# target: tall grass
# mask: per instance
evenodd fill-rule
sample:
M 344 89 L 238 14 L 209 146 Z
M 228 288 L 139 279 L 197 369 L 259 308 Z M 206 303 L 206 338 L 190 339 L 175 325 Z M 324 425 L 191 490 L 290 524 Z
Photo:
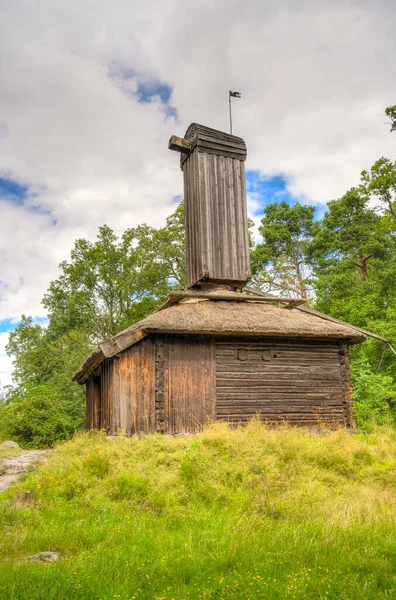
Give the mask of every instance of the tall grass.
M 254 420 L 246 427 L 234 429 L 216 423 L 201 434 L 180 438 L 151 435 L 141 439 L 121 437 L 110 439 L 99 433 L 79 434 L 50 453 L 48 461 L 2 497 L 0 516 L 1 537 L 0 598 L 17 600 L 56 599 L 154 599 L 158 600 L 251 598 L 280 599 L 379 599 L 396 597 L 396 526 L 396 431 L 379 429 L 369 434 L 350 434 L 344 430 L 321 436 L 286 427 L 271 429 Z M 59 551 L 62 560 L 46 565 L 30 564 L 27 556 L 45 550 Z M 17 499 L 27 489 L 35 491 L 29 502 Z

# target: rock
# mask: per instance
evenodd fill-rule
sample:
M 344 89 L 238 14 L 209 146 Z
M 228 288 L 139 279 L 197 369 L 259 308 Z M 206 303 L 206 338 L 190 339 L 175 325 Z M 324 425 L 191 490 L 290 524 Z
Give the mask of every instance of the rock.
M 41 552 L 34 555 L 29 556 L 29 560 L 32 562 L 40 563 L 53 562 L 58 561 L 60 557 L 59 553 L 50 551 L 43 551 L 45 552 Z
M 20 449 L 20 448 L 19 444 L 13 441 L 7 440 L 9 441 L 4 441 L 1 445 L 1 447 L 10 448 Z

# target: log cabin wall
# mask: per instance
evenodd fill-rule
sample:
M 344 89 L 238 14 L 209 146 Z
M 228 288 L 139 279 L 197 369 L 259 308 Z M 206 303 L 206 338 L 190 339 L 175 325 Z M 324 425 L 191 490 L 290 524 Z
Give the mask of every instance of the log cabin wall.
M 295 424 L 316 426 L 320 422 L 330 426 L 350 425 L 352 421 L 352 412 L 350 380 L 347 345 L 336 341 L 300 339 L 270 338 L 237 338 L 217 337 L 216 342 L 216 377 L 217 399 L 217 419 L 233 422 L 244 422 L 259 412 L 263 419 L 279 421 L 284 420 Z
M 157 430 L 170 434 L 184 432 L 195 431 L 205 425 L 208 421 L 216 419 L 216 398 L 215 345 L 213 336 L 197 335 L 164 335 L 155 336 L 156 356 L 156 387 L 155 394 L 156 398 Z

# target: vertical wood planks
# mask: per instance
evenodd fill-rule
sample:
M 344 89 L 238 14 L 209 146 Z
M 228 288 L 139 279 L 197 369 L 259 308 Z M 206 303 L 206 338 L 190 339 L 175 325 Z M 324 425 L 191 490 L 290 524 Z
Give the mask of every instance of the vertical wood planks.
M 215 419 L 215 380 L 214 339 L 210 336 L 187 336 L 163 335 L 164 357 L 162 369 L 163 390 L 164 396 L 164 421 L 163 430 L 170 434 L 199 430 L 207 421 Z
M 93 428 L 93 416 L 94 396 L 94 392 L 93 394 L 94 389 L 93 376 L 87 380 L 86 385 L 86 429 L 89 430 Z
M 348 345 L 344 342 L 339 342 L 339 351 L 338 355 L 339 359 L 344 395 L 344 419 L 346 427 L 352 427 L 354 424 L 353 415 L 352 386 L 349 359 L 349 350 Z
M 92 419 L 92 423 L 91 427 L 94 429 L 101 429 L 100 420 L 100 408 L 101 394 L 100 381 L 100 377 L 96 376 L 91 377 L 93 384 L 93 396 Z
M 148 433 L 154 431 L 155 427 L 155 364 L 154 345 L 152 337 L 147 337 L 137 344 L 132 346 L 120 354 L 118 361 L 118 375 L 114 377 L 114 387 L 117 391 L 114 395 L 114 414 L 118 416 L 118 420 L 114 422 L 114 431 L 124 429 L 128 435 L 139 433 Z
M 244 141 L 240 138 L 193 123 L 186 133 L 190 150 L 182 155 L 181 161 L 184 177 L 185 218 L 187 274 L 187 286 L 191 287 L 202 282 L 225 283 L 240 287 L 250 278 L 250 259 L 249 255 L 245 173 L 246 146 Z M 172 145 L 172 149 L 180 149 Z
M 240 284 L 247 281 L 250 276 L 250 263 L 248 243 L 248 229 L 244 167 L 244 162 L 231 157 L 194 151 L 188 157 L 183 164 L 184 174 L 186 242 L 187 276 L 187 286 L 191 287 L 201 280 Z

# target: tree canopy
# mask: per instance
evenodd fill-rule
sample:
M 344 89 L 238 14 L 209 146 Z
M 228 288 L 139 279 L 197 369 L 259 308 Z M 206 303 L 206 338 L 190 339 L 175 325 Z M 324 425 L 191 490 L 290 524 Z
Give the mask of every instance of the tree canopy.
M 258 243 L 252 252 L 252 260 L 253 280 L 260 288 L 269 291 L 275 290 L 285 295 L 291 295 L 307 298 L 311 272 L 307 258 L 307 250 L 313 236 L 315 208 L 297 203 L 292 206 L 284 201 L 267 205 L 264 209 L 264 214 L 259 231 L 263 239 L 263 243 Z

